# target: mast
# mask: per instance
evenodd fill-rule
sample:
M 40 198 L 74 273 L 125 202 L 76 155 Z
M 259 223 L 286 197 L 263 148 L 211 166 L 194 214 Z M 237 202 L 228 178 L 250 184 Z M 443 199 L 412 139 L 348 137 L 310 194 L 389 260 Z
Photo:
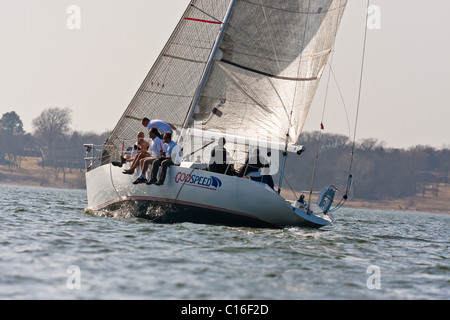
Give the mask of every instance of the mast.
M 187 114 L 179 137 L 177 142 L 180 143 L 180 138 L 184 136 L 189 123 L 192 118 L 195 107 L 199 101 L 200 97 L 209 75 L 214 58 L 219 47 L 221 41 L 224 35 L 226 29 L 236 0 L 231 0 L 227 11 L 224 18 L 222 25 L 213 48 L 211 52 L 206 66 L 202 76 L 201 81 L 194 96 Z M 190 5 L 195 7 L 193 3 L 193 0 Z

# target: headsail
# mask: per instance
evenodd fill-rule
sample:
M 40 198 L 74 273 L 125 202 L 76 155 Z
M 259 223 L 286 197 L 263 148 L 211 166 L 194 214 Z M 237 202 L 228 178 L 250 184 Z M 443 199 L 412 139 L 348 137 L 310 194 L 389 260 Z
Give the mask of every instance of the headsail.
M 295 143 L 300 134 L 321 76 L 334 42 L 347 0 L 236 0 L 217 55 L 221 59 L 215 59 L 208 79 L 195 110 L 190 126 L 198 128 L 200 122 L 203 130 L 220 132 L 242 137 L 270 141 L 278 144 Z

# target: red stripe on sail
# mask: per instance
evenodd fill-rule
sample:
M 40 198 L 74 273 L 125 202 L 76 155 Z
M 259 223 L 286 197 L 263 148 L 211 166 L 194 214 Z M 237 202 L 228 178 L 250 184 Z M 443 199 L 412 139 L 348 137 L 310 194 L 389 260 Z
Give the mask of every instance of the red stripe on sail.
M 186 18 L 183 19 L 188 20 L 200 22 L 202 22 L 214 24 L 221 24 L 221 22 L 213 21 L 199 19 L 191 18 L 186 17 Z

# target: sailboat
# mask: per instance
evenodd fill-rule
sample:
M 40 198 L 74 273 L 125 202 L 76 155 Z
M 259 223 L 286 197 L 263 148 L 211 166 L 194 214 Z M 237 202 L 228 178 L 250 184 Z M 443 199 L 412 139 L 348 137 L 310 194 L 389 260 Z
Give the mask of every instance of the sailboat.
M 320 228 L 334 222 L 330 210 L 336 189 L 326 186 L 315 203 L 304 199 L 288 200 L 281 195 L 286 159 L 302 153 L 306 147 L 296 144 L 334 43 L 347 0 L 195 0 L 190 2 L 171 36 L 105 144 L 101 146 L 87 145 L 87 170 L 86 174 L 88 209 L 95 211 L 106 210 L 110 211 L 125 210 L 135 216 L 148 218 L 157 223 L 187 222 L 233 226 L 280 228 L 292 226 Z M 120 166 L 115 165 L 134 143 L 137 132 L 144 130 L 140 120 L 145 117 L 163 120 L 175 126 L 174 138 L 182 150 L 183 162 L 179 165 L 170 165 L 164 185 L 132 184 L 138 174 L 124 175 Z M 240 175 L 207 171 L 213 147 L 224 137 L 229 157 L 226 162 L 236 170 L 256 150 L 265 157 L 266 166 L 259 171 Z M 271 186 L 263 178 L 269 176 L 279 176 L 278 186 Z

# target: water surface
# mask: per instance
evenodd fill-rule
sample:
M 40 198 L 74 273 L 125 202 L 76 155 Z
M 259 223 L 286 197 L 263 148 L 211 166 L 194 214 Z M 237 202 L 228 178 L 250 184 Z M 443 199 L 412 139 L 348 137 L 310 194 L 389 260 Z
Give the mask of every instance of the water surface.
M 337 221 L 333 225 L 320 229 L 287 228 L 282 230 L 224 227 L 186 223 L 170 225 L 155 224 L 145 220 L 123 216 L 114 218 L 85 214 L 83 209 L 87 206 L 86 191 L 0 185 L 0 299 L 450 299 L 450 265 L 449 258 L 450 228 L 450 215 L 349 209 L 342 209 L 335 214 Z

